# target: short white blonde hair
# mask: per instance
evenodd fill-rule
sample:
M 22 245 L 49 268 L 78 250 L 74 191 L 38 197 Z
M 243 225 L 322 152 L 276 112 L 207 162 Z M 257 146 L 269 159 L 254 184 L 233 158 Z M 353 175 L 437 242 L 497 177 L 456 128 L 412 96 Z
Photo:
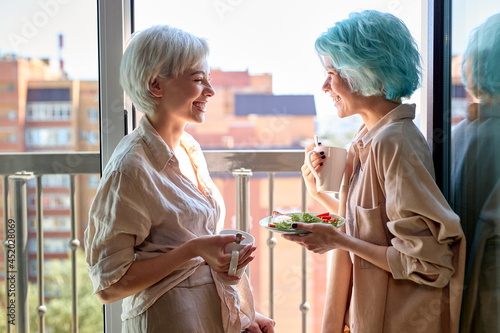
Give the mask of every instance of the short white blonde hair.
M 174 78 L 200 63 L 207 58 L 209 51 L 208 43 L 203 39 L 195 36 L 180 29 L 165 25 L 156 25 L 144 30 L 134 33 L 125 50 L 120 67 L 120 84 L 137 109 L 147 115 L 152 115 L 157 105 L 157 98 L 150 92 L 149 83 L 158 76 L 165 78 Z

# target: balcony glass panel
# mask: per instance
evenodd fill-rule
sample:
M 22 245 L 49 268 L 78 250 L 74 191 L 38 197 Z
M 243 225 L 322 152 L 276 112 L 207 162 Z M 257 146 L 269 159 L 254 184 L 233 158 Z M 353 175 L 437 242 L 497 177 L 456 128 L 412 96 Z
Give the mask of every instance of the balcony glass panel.
M 97 1 L 23 0 L 24 1 L 1 1 L 0 21 L 0 153 L 15 153 L 36 152 L 35 163 L 43 164 L 43 154 L 61 152 L 99 151 L 98 94 Z M 30 312 L 34 314 L 40 303 L 36 296 L 37 289 L 37 272 L 40 262 L 53 260 L 71 262 L 71 252 L 68 244 L 71 237 L 70 197 L 68 171 L 82 162 L 73 159 L 64 171 L 55 160 L 49 162 L 52 172 L 59 171 L 67 175 L 50 174 L 42 177 L 43 195 L 37 199 L 35 178 L 27 183 L 28 233 L 28 258 L 30 293 Z M 52 317 L 45 320 L 47 331 L 71 331 L 71 289 L 68 283 L 69 292 L 47 295 L 43 301 Z M 89 183 L 87 174 L 75 177 L 77 192 L 74 204 L 78 223 L 76 237 L 81 238 L 87 221 L 88 203 L 95 192 L 94 180 Z M 103 323 L 101 305 L 80 296 L 79 306 L 85 308 L 92 303 L 97 317 L 89 315 L 95 323 L 91 324 L 84 318 L 80 320 L 80 331 L 97 332 L 102 331 Z M 37 261 L 37 200 L 42 202 L 43 217 L 41 222 L 43 231 L 45 256 L 41 261 Z M 6 267 L 6 252 L 2 246 L 0 250 L 0 267 L 2 271 L 0 279 L 0 317 L 5 318 L 6 302 L 4 271 Z M 71 268 L 66 270 L 57 280 L 47 265 L 45 269 L 45 289 L 51 290 L 54 283 L 70 282 Z M 77 276 L 78 284 L 85 289 L 90 283 L 84 263 L 79 259 L 78 270 L 84 273 Z M 4 241 L 7 207 L 3 199 L 0 205 L 0 239 Z M 6 328 L 4 319 L 0 323 L 0 332 L 8 332 L 20 327 L 12 325 Z M 8 184 L 7 175 L 2 174 L 0 193 L 4 194 Z M 35 315 L 30 326 L 31 330 L 40 332 Z M 27 164 L 18 164 L 18 171 L 26 170 Z M 84 253 L 80 247 L 76 252 L 80 257 Z M 10 163 L 2 158 L 2 166 Z
M 452 138 L 451 142 L 450 201 L 453 208 L 460 216 L 462 225 L 467 239 L 467 257 L 461 331 L 466 332 L 498 332 L 500 328 L 499 305 L 500 267 L 499 263 L 500 253 L 500 149 L 500 75 L 500 5 L 499 1 L 477 0 L 453 0 L 452 23 L 452 36 L 451 118 Z

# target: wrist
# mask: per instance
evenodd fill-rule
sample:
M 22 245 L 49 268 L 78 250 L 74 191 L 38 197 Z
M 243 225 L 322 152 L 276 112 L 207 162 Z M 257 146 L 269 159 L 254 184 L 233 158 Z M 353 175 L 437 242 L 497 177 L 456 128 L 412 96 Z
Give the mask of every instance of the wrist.
M 314 189 L 309 188 L 308 191 L 309 194 L 312 198 L 317 200 L 319 198 L 320 194 L 316 189 L 314 186 Z
M 340 237 L 338 244 L 339 248 L 345 251 L 352 252 L 353 252 L 353 246 L 352 241 L 353 243 L 354 239 L 352 236 L 350 236 L 343 232 L 339 231 L 338 230 Z
M 189 259 L 194 258 L 200 256 L 200 254 L 199 247 L 200 249 L 199 242 L 200 244 L 199 238 L 193 238 L 185 243 L 184 245 L 186 253 L 189 258 Z

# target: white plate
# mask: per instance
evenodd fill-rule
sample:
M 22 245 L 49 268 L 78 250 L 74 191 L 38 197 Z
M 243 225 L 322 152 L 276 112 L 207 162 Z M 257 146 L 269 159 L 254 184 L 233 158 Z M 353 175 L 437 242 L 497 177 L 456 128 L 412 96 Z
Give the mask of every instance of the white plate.
M 310 233 L 309 231 L 292 229 L 280 229 L 268 226 L 269 222 L 272 217 L 268 216 L 260 220 L 259 224 L 263 227 L 273 232 L 284 234 L 305 234 Z M 330 214 L 333 218 L 338 217 L 341 221 L 337 227 L 341 226 L 345 223 L 345 219 L 340 216 L 334 214 Z M 308 213 L 315 216 L 318 214 L 322 214 L 320 213 Z M 283 214 L 291 216 L 293 214 L 292 213 Z M 302 214 L 302 212 L 297 212 L 299 213 L 293 213 L 296 214 Z

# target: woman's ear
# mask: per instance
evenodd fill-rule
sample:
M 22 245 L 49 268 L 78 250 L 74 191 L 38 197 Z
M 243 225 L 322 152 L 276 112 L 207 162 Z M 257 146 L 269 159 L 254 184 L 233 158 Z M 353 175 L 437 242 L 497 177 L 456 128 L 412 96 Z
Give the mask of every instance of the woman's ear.
M 160 79 L 157 75 L 156 77 L 151 79 L 149 82 L 149 89 L 153 96 L 157 97 L 161 97 L 163 92 L 162 90 L 162 86 L 160 82 L 161 78 Z

